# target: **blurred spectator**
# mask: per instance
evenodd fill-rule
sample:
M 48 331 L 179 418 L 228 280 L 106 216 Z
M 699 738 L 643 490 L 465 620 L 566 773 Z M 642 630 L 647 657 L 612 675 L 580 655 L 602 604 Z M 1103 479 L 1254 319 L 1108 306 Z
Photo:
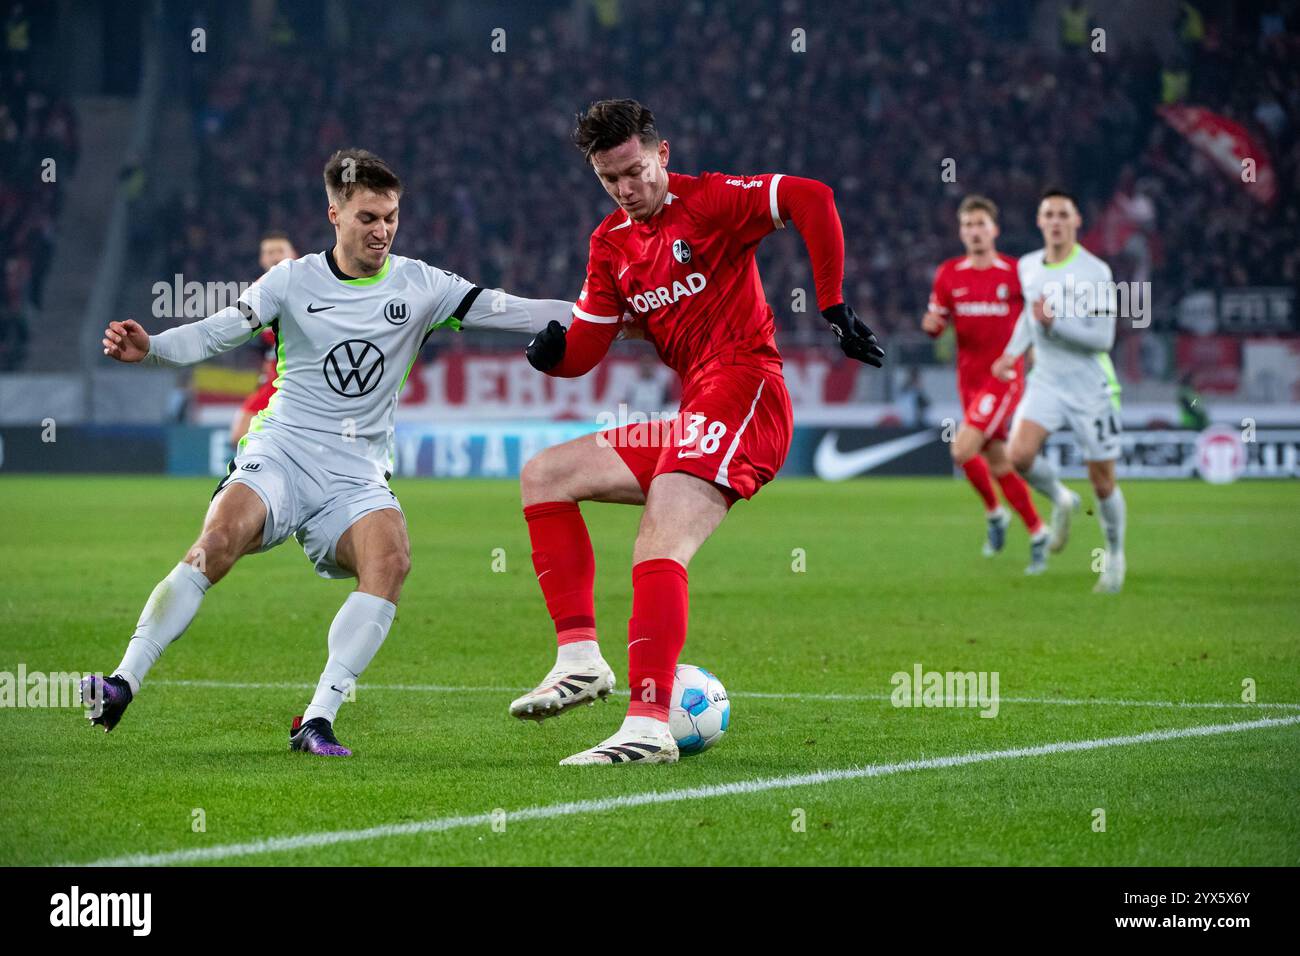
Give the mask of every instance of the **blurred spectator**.
M 920 368 L 912 367 L 908 372 L 908 377 L 898 396 L 898 404 L 904 410 L 905 422 L 911 427 L 920 428 L 926 426 L 928 410 L 932 403 L 925 391 Z
M 44 281 L 53 258 L 55 228 L 63 197 L 62 182 L 74 172 L 79 155 L 75 113 L 68 99 L 31 82 L 22 57 L 14 58 L 14 52 L 25 52 L 30 41 L 20 5 L 16 5 L 5 25 L 8 57 L 0 75 L 0 308 L 10 331 L 2 333 L 11 368 L 20 363 L 26 340 L 26 309 L 42 305 Z

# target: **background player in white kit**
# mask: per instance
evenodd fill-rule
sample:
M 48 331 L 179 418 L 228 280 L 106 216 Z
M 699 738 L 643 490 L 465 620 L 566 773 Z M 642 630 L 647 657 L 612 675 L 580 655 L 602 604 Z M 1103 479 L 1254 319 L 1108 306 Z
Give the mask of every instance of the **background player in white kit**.
M 333 723 L 341 703 L 386 638 L 411 561 L 405 519 L 387 481 L 392 470 L 394 415 L 401 387 L 425 339 L 441 326 L 538 332 L 553 320 L 569 323 L 572 302 L 523 299 L 483 290 L 457 275 L 389 252 L 397 229 L 401 182 L 383 161 L 365 150 L 338 151 L 325 166 L 325 186 L 337 241 L 331 250 L 276 264 L 232 306 L 205 319 L 150 337 L 136 321 L 112 322 L 104 334 L 104 353 L 120 361 L 185 366 L 237 347 L 268 326 L 276 332 L 279 356 L 276 395 L 253 423 L 212 500 L 200 536 L 186 556 L 152 592 L 119 667 L 110 678 L 89 677 L 82 688 L 96 723 L 111 731 L 166 647 L 180 636 L 196 614 L 205 592 L 245 554 L 272 548 L 294 534 L 323 578 L 356 577 L 358 582 L 329 627 L 328 660 L 310 705 L 290 730 L 291 749 L 329 756 L 349 756 L 334 734 Z
M 1081 447 L 1098 505 L 1098 514 L 1107 546 L 1096 593 L 1120 592 L 1125 578 L 1125 500 L 1115 478 L 1115 462 L 1120 452 L 1120 387 L 1109 356 L 1115 338 L 1116 300 L 1111 268 L 1076 242 L 1081 219 L 1075 198 L 1060 190 L 1048 190 L 1041 199 L 1036 219 L 1046 247 L 1021 257 L 1017 265 L 1026 306 L 1003 355 L 993 364 L 994 374 L 1007 381 L 1015 374 L 1015 360 L 1033 345 L 1034 362 L 1021 403 L 1015 413 L 1009 451 L 1013 463 L 1029 484 L 1053 502 L 1051 551 L 1060 551 L 1067 541 L 1071 516 L 1080 506 L 1080 498 L 1061 483 L 1052 464 L 1038 454 L 1048 434 L 1068 424 Z

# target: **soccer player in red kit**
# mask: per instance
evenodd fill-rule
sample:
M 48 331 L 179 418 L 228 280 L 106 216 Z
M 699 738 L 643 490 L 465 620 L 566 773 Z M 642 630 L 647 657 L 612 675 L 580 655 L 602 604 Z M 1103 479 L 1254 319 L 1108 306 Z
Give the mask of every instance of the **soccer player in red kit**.
M 936 271 L 927 312 L 922 321 L 923 331 L 936 338 L 952 321 L 957 337 L 958 382 L 964 420 L 951 446 L 952 456 L 984 502 L 987 518 L 987 535 L 983 554 L 993 556 L 1003 549 L 1010 520 L 993 487 L 995 479 L 1007 501 L 1021 517 L 1030 535 L 1030 562 L 1025 573 L 1035 575 L 1045 570 L 1049 533 L 1034 507 L 1025 482 L 1015 471 L 1006 452 L 1009 424 L 1023 389 L 1023 366 L 1009 383 L 992 376 L 991 367 L 1009 341 L 1024 304 L 1015 259 L 997 252 L 995 243 L 998 233 L 996 204 L 984 197 L 970 194 L 958 206 L 959 234 L 967 254 L 944 261 Z
M 753 253 L 761 238 L 790 222 L 799 230 L 810 253 L 819 308 L 848 356 L 879 368 L 884 352 L 842 297 L 844 240 L 831 189 L 817 181 L 779 174 L 690 176 L 668 172 L 669 143 L 660 137 L 651 111 L 631 99 L 595 102 L 579 117 L 574 139 L 617 207 L 591 235 L 587 278 L 568 329 L 553 321 L 526 349 L 530 363 L 550 375 L 572 377 L 592 371 L 621 331 L 648 339 L 683 382 L 679 414 L 668 422 L 639 423 L 577 439 L 541 452 L 523 468 L 521 487 L 534 565 L 558 638 L 557 664 L 537 688 L 510 704 L 514 717 L 540 720 L 609 694 L 615 679 L 595 640 L 593 549 L 577 502 L 597 501 L 645 505 L 633 553 L 633 603 L 628 632 L 630 706 L 618 733 L 561 764 L 665 763 L 679 758 L 667 721 L 675 669 L 687 633 L 688 563 L 737 500 L 751 498 L 781 468 L 792 438 L 792 411 L 774 338 L 774 315 L 764 296 Z
M 269 404 L 271 397 L 275 394 L 278 371 L 277 343 L 275 333 L 268 329 L 259 335 L 258 342 L 263 351 L 263 365 L 257 388 L 243 402 L 232 424 L 231 443 L 236 446 L 247 433 L 253 418 Z M 295 250 L 287 235 L 283 232 L 273 231 L 265 234 L 259 243 L 259 264 L 264 274 L 282 260 L 298 258 Z

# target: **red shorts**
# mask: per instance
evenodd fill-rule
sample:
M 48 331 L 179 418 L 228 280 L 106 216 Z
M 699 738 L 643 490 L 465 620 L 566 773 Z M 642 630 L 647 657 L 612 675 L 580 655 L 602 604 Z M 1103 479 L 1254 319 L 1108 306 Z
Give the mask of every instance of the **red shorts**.
M 679 413 L 669 420 L 633 423 L 601 433 L 601 438 L 616 449 L 646 493 L 655 476 L 677 472 L 694 475 L 723 488 L 730 503 L 739 498 L 748 499 L 775 476 L 786 458 L 792 438 L 793 416 L 788 392 L 780 369 L 762 369 L 753 366 L 719 364 L 700 371 L 684 387 Z
M 266 407 L 276 390 L 273 379 L 260 386 L 244 400 L 242 407 L 244 411 L 253 414 L 261 411 Z
M 964 420 L 966 424 L 982 432 L 987 440 L 1007 441 L 1011 418 L 1023 392 L 1023 376 L 1019 376 L 1007 383 L 991 377 L 979 382 L 977 387 L 969 388 L 962 384 L 960 388 Z

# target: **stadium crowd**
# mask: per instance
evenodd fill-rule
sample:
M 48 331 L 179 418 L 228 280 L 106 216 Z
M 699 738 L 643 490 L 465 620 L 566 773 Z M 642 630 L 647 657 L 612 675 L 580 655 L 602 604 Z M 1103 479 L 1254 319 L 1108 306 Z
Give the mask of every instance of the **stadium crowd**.
M 1031 220 L 1043 184 L 1064 183 L 1080 197 L 1086 219 L 1096 216 L 1118 190 L 1130 190 L 1147 242 L 1130 245 L 1116 276 L 1150 278 L 1165 308 L 1190 287 L 1296 280 L 1297 248 L 1278 223 L 1296 224 L 1297 200 L 1290 189 L 1270 208 L 1250 200 L 1226 177 L 1198 168 L 1190 145 L 1156 118 L 1168 69 L 1147 52 L 1048 51 L 1027 36 L 1031 2 L 988 4 L 945 0 L 901 12 L 892 4 L 871 1 L 828 20 L 728 2 L 639 9 L 636 30 L 595 8 L 580 30 L 566 10 L 510 41 L 504 54 L 370 40 L 366 54 L 337 59 L 330 50 L 284 37 L 279 48 L 241 54 L 202 85 L 197 109 L 202 170 L 171 251 L 174 270 L 205 278 L 246 274 L 261 229 L 283 227 L 307 250 L 326 245 L 318 167 L 339 143 L 367 144 L 390 159 L 407 180 L 401 247 L 481 281 L 525 294 L 566 296 L 580 286 L 590 229 L 608 212 L 608 202 L 566 140 L 574 112 L 592 99 L 619 94 L 640 95 L 656 110 L 678 169 L 747 172 L 786 169 L 834 184 L 847 234 L 849 296 L 866 318 L 892 337 L 913 335 L 936 263 L 956 251 L 953 210 L 962 193 L 976 190 L 996 197 L 1003 210 L 1004 248 L 1016 254 L 1040 244 Z M 1271 145 L 1282 183 L 1294 182 L 1300 163 L 1296 132 L 1299 83 L 1295 25 L 1259 23 L 1253 32 L 1214 19 L 1180 43 L 1181 98 L 1228 113 Z M 765 281 L 783 326 L 821 328 L 816 313 L 792 311 L 792 289 L 812 287 L 798 239 L 780 237 L 760 254 Z M 635 76 L 630 89 L 601 84 L 600 76 Z M 944 159 L 955 160 L 956 182 L 942 180 Z M 1261 65 L 1257 71 L 1230 70 L 1243 56 Z M 802 54 L 792 29 L 807 23 Z
M 568 140 L 575 112 L 596 98 L 632 94 L 653 106 L 678 170 L 789 171 L 833 184 L 847 235 L 847 294 L 864 318 L 894 343 L 930 347 L 917 327 L 936 263 L 958 251 L 953 213 L 962 194 L 977 191 L 994 197 L 1002 209 L 1002 249 L 1016 255 L 1041 244 L 1032 220 L 1038 193 L 1047 184 L 1064 184 L 1079 197 L 1087 229 L 1117 201 L 1129 212 L 1135 235 L 1111 258 L 1118 278 L 1152 279 L 1158 324 L 1170 324 L 1175 302 L 1191 288 L 1296 283 L 1300 264 L 1300 24 L 1278 15 L 1194 14 L 1159 55 L 1141 46 L 1097 54 L 1069 34 L 1053 45 L 1030 33 L 1035 0 L 940 0 L 909 8 L 873 0 L 825 14 L 795 3 L 696 2 L 670 5 L 591 2 L 582 18 L 571 5 L 535 15 L 532 27 L 508 36 L 505 51 L 437 41 L 437 18 L 399 5 L 355 11 L 346 58 L 321 40 L 305 5 L 291 6 L 265 44 L 214 42 L 174 90 L 189 93 L 198 171 L 182 192 L 164 198 L 150 233 L 167 239 L 161 274 L 224 282 L 254 278 L 257 239 L 267 229 L 284 229 L 302 252 L 323 248 L 331 241 L 322 209 L 320 168 L 340 145 L 365 145 L 389 159 L 407 182 L 400 252 L 425 257 L 483 283 L 527 295 L 572 297 L 581 285 L 589 234 L 610 205 Z M 4 268 L 0 321 L 36 302 L 49 261 L 60 192 L 30 175 L 32 156 L 77 157 L 76 119 L 66 100 L 30 88 L 19 70 L 8 69 L 0 108 L 0 262 Z M 1154 112 L 1163 102 L 1202 105 L 1240 122 L 1271 151 L 1281 189 L 1277 202 L 1263 206 L 1207 162 Z M 825 331 L 810 303 L 801 313 L 795 289 L 812 290 L 807 260 L 797 236 L 781 233 L 759 250 L 764 279 L 783 331 L 816 341 Z M 1087 5 L 1074 3 L 1080 29 L 1087 25 Z M 632 78 L 612 86 L 600 77 Z

